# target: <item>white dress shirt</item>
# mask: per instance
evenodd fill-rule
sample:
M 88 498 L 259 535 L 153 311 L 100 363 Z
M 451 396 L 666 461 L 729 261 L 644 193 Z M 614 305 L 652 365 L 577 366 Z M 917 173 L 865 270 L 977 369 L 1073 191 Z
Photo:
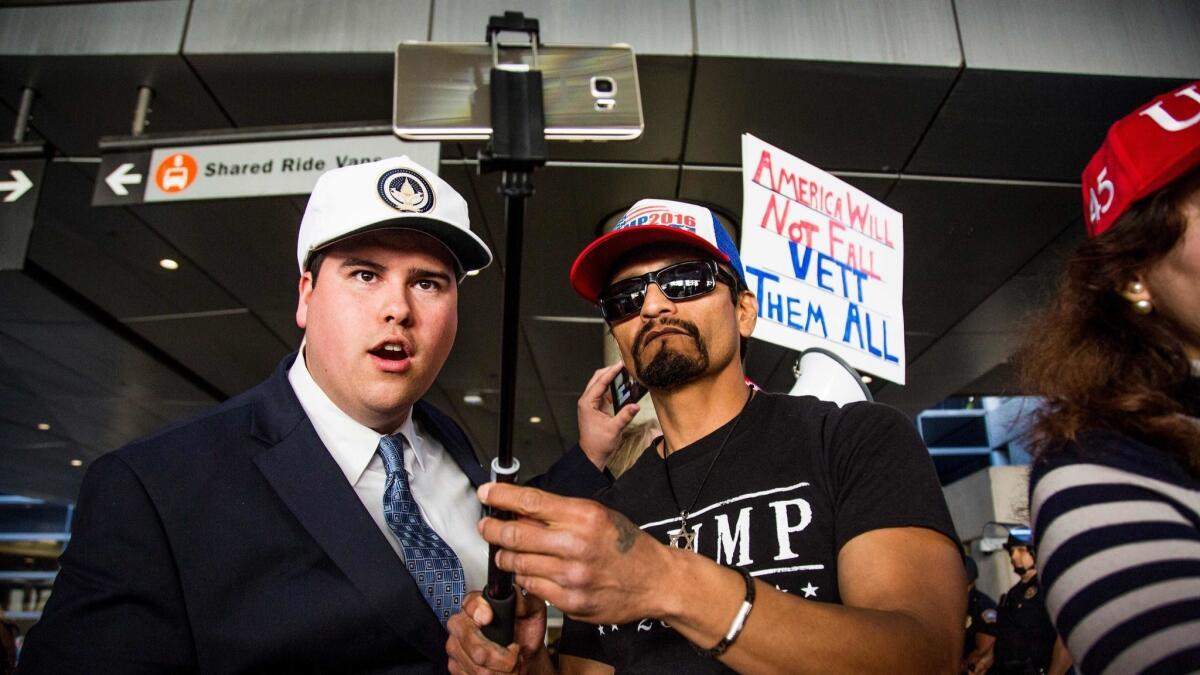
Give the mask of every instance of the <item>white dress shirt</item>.
M 465 576 L 465 587 L 468 591 L 481 589 L 486 583 L 488 545 L 478 534 L 477 526 L 481 515 L 481 506 L 468 478 L 438 440 L 415 426 L 411 413 L 394 433 L 401 432 L 408 441 L 404 445 L 404 463 L 412 493 L 426 522 L 455 552 L 461 561 Z M 383 498 L 387 474 L 382 459 L 376 451 L 382 435 L 357 422 L 335 405 L 313 379 L 306 366 L 302 349 L 288 373 L 289 381 L 317 434 L 398 556 L 403 559 L 402 548 L 383 517 Z

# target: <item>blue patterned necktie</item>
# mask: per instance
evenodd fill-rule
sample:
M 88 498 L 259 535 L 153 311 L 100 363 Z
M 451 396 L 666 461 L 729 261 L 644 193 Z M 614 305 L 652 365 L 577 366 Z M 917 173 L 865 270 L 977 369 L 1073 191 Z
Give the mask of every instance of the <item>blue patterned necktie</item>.
M 380 441 L 378 452 L 383 460 L 387 473 L 383 502 L 385 519 L 401 546 L 406 565 L 426 601 L 443 625 L 460 609 L 465 589 L 464 572 L 459 558 L 440 536 L 427 524 L 413 496 L 403 461 L 404 435 L 397 434 L 392 436 L 383 436 Z

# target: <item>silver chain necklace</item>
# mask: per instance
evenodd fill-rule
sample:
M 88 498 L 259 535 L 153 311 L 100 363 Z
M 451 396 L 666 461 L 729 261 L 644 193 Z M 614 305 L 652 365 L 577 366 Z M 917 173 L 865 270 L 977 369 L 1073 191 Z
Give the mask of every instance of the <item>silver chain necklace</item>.
M 697 552 L 695 528 L 689 525 L 688 520 L 690 513 L 695 507 L 712 470 L 723 452 L 727 443 L 740 422 L 747 407 L 754 396 L 752 388 L 746 400 L 729 429 L 725 434 L 703 476 L 695 495 L 686 509 L 681 506 L 672 482 L 670 469 L 667 460 L 669 455 L 666 451 L 666 444 L 665 437 L 660 437 L 663 443 L 663 464 L 668 486 L 673 502 L 680 513 L 680 529 L 668 531 L 670 546 Z

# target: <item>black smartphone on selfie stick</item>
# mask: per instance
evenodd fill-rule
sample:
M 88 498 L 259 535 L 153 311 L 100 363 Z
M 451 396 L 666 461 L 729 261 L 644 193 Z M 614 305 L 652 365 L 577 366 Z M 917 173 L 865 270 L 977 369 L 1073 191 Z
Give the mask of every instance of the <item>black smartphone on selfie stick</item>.
M 616 414 L 626 405 L 637 402 L 649 391 L 632 377 L 626 368 L 622 367 L 616 376 L 609 385 L 611 397 L 613 402 L 613 413 Z

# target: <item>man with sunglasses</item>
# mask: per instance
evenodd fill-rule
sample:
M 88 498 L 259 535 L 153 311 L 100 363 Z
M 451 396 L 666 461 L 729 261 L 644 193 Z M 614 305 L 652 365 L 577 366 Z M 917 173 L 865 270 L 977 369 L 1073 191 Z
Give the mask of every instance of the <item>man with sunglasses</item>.
M 529 593 L 519 610 L 516 643 L 505 649 L 484 641 L 477 627 L 491 622 L 491 610 L 476 596 L 448 624 L 451 672 L 554 671 L 542 642 L 546 600 L 566 613 L 558 667 L 565 673 L 649 672 L 952 673 L 957 668 L 962 637 L 964 573 L 952 526 L 930 458 L 910 422 L 895 410 L 870 402 L 839 407 L 813 398 L 754 392 L 745 384 L 742 357 L 758 315 L 757 300 L 747 287 L 737 248 L 708 208 L 660 199 L 635 203 L 613 230 L 588 246 L 575 261 L 570 280 L 577 293 L 600 306 L 626 365 L 651 392 L 664 435 L 597 502 L 559 497 L 529 488 L 488 483 L 478 490 L 484 504 L 518 513 L 518 520 L 483 519 L 483 538 L 500 546 L 498 565 L 515 572 L 517 584 Z

